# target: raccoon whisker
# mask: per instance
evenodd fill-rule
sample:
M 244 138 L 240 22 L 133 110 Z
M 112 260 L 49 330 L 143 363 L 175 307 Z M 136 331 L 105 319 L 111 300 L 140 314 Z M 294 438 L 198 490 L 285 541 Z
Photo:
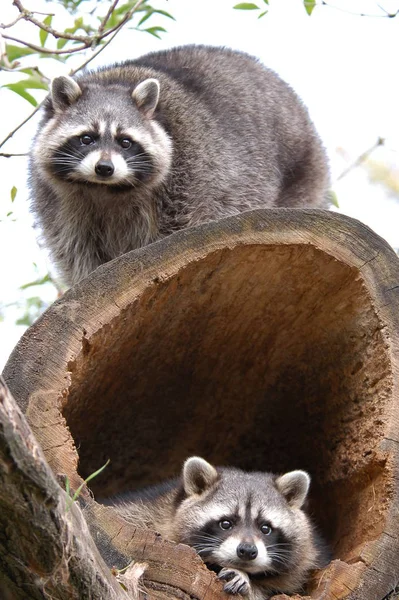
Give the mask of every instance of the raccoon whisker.
M 216 543 L 220 543 L 220 538 L 214 535 L 205 533 L 203 534 L 197 534 L 192 538 L 196 541 L 204 540 L 205 541 L 215 541 Z
M 127 163 L 127 165 L 129 169 L 133 169 L 140 172 L 147 173 L 151 173 L 153 170 L 152 166 L 148 165 L 143 165 L 140 163 L 137 164 L 132 162 L 131 163 Z
M 290 561 L 288 561 L 286 557 L 282 557 L 277 555 L 273 555 L 269 557 L 274 561 L 278 563 L 282 566 L 288 566 L 290 565 Z
M 207 553 L 212 552 L 215 548 L 214 546 L 210 547 L 198 547 L 194 545 L 195 546 L 192 546 L 197 552 L 200 556 L 203 553 Z

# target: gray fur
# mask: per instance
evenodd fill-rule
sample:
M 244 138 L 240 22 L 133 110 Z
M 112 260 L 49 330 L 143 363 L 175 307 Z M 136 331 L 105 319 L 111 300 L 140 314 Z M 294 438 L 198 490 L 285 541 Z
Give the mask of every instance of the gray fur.
M 104 502 L 112 506 L 127 520 L 137 526 L 145 526 L 159 532 L 167 539 L 194 547 L 203 560 L 218 572 L 218 576 L 224 583 L 225 591 L 249 596 L 250 600 L 263 600 L 274 593 L 292 593 L 301 591 L 311 570 L 325 566 L 328 559 L 325 545 L 320 541 L 309 518 L 302 508 L 310 482 L 309 475 L 303 471 L 294 471 L 280 476 L 259 472 L 248 473 L 234 468 L 215 468 L 200 457 L 191 457 L 184 464 L 181 478 L 138 492 L 129 493 L 108 499 Z M 256 556 L 248 560 L 239 556 L 239 547 L 246 544 L 255 549 Z M 232 527 L 224 530 L 225 521 L 232 523 Z M 266 525 L 266 533 L 260 529 L 262 525 Z
M 131 250 L 155 241 L 177 230 L 256 208 L 281 207 L 324 206 L 328 185 L 328 171 L 325 153 L 306 109 L 291 88 L 273 72 L 248 55 L 226 49 L 201 46 L 188 46 L 146 55 L 138 59 L 80 75 L 73 80 L 65 77 L 56 78 L 32 149 L 30 163 L 30 181 L 33 210 L 47 246 L 66 283 L 73 284 L 87 275 L 101 264 Z M 119 156 L 123 174 L 106 180 L 89 171 L 95 165 L 88 165 L 84 174 L 74 171 L 62 176 L 62 160 L 54 155 L 71 135 L 76 139 L 105 122 L 108 126 L 95 142 L 100 149 L 101 159 L 110 160 L 111 150 Z M 128 173 L 123 165 L 124 153 L 111 134 L 111 124 L 140 143 L 145 152 L 127 165 Z M 82 162 L 79 147 L 66 161 Z

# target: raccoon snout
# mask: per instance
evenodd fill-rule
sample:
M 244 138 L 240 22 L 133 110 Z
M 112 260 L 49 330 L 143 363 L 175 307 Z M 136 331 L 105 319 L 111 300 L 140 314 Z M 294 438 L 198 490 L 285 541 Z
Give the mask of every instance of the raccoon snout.
M 95 170 L 96 174 L 102 177 L 111 177 L 113 174 L 115 170 L 113 163 L 109 160 L 101 160 L 97 162 L 95 166 Z
M 236 552 L 238 557 L 243 560 L 253 560 L 257 557 L 258 553 L 258 551 L 256 545 L 249 543 L 242 543 L 238 545 Z

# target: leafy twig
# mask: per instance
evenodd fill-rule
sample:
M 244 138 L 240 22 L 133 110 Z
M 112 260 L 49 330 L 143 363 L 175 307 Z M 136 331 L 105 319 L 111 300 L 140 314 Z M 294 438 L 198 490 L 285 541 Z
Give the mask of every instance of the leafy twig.
M 59 38 L 72 40 L 76 41 L 80 41 L 84 43 L 90 44 L 90 36 L 80 36 L 75 34 L 71 34 L 64 32 L 59 32 L 55 30 L 50 26 L 48 26 L 33 17 L 33 13 L 24 8 L 20 0 L 13 0 L 13 5 L 17 7 L 21 14 L 22 18 L 30 22 L 39 28 L 45 31 L 50 34 L 54 37 L 58 39 Z
M 70 72 L 70 75 L 75 75 L 79 71 L 86 67 L 89 63 L 97 57 L 99 53 L 103 51 L 113 40 L 123 27 L 126 23 L 133 15 L 139 7 L 146 0 L 138 0 L 134 7 L 127 13 L 125 17 L 114 31 L 112 36 L 99 48 L 98 48 L 96 52 L 79 66 L 75 69 Z

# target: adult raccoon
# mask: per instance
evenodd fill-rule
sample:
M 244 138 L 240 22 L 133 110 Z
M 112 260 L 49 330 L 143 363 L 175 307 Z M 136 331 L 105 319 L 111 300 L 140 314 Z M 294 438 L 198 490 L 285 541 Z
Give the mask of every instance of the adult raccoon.
M 248 473 L 234 468 L 215 468 L 200 457 L 191 457 L 185 462 L 181 478 L 169 481 L 149 489 L 117 496 L 106 500 L 106 504 L 111 505 L 127 520 L 136 525 L 146 526 L 160 533 L 167 539 L 192 546 L 209 566 L 217 572 L 227 593 L 248 595 L 251 600 L 263 600 L 274 593 L 293 593 L 301 590 L 311 570 L 325 566 L 329 557 L 325 544 L 319 539 L 311 522 L 303 508 L 310 482 L 310 476 L 305 471 L 293 471 L 280 476 L 269 473 L 255 472 Z
M 57 77 L 53 82 L 31 153 L 30 176 L 32 207 L 50 253 L 67 285 L 77 282 L 103 263 L 131 250 L 155 241 L 177 230 L 256 208 L 281 207 L 324 206 L 328 184 L 328 170 L 325 152 L 305 107 L 290 87 L 251 56 L 227 49 L 202 46 L 188 46 L 149 54 L 137 59 L 79 75 L 75 79 L 65 76 Z

